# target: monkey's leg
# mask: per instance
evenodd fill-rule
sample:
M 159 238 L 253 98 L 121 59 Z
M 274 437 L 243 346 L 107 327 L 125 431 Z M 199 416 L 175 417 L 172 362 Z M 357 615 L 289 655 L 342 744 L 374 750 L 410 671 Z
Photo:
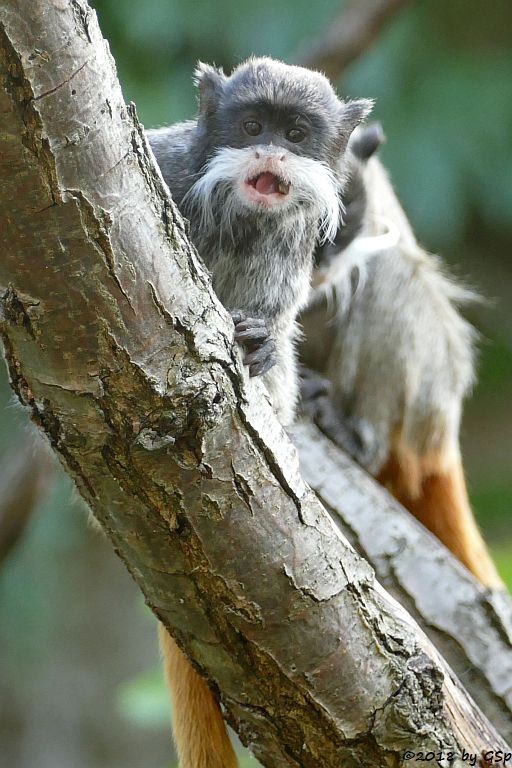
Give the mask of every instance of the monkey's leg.
M 159 624 L 159 639 L 164 662 L 165 677 L 172 696 L 172 719 L 174 740 L 178 754 L 180 768 L 237 768 L 238 762 L 229 738 L 218 702 L 203 678 L 197 673 L 163 626 Z
M 428 472 L 419 469 L 420 461 L 416 459 L 416 466 L 411 466 L 415 461 L 414 457 L 408 457 L 406 464 L 402 464 L 393 453 L 377 478 L 415 517 L 442 541 L 445 545 L 484 586 L 503 588 L 503 583 L 489 554 L 471 509 L 461 462 L 457 458 L 447 469 Z

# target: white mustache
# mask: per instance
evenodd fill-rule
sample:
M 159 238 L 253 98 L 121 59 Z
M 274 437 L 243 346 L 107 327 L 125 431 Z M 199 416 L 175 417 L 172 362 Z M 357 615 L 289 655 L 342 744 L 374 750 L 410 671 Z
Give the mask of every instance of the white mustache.
M 300 157 L 290 152 L 271 145 L 261 145 L 256 147 L 237 149 L 228 147 L 219 149 L 204 167 L 199 178 L 186 194 L 183 200 L 185 207 L 191 205 L 200 208 L 202 224 L 211 227 L 215 226 L 214 215 L 214 198 L 221 193 L 228 197 L 235 195 L 238 199 L 237 188 L 250 179 L 265 171 L 270 171 L 290 185 L 290 191 L 277 210 L 267 209 L 261 212 L 274 215 L 284 208 L 306 206 L 319 221 L 319 236 L 321 241 L 334 240 L 341 217 L 342 208 L 338 191 L 339 185 L 334 174 L 328 166 L 320 161 L 305 157 Z M 241 199 L 235 203 L 230 199 L 227 208 L 231 217 L 238 210 L 247 209 Z

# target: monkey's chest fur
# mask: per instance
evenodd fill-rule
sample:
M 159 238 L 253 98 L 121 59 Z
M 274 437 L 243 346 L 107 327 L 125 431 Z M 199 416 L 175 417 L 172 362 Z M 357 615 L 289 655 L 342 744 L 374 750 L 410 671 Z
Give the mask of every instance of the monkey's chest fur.
M 228 230 L 200 231 L 191 221 L 191 237 L 211 273 L 214 289 L 222 303 L 230 310 L 240 309 L 248 313 L 272 319 L 291 312 L 295 314 L 306 305 L 313 262 L 313 252 L 318 230 L 317 220 L 302 216 L 289 217 L 282 221 L 276 216 L 248 216 L 237 219 Z

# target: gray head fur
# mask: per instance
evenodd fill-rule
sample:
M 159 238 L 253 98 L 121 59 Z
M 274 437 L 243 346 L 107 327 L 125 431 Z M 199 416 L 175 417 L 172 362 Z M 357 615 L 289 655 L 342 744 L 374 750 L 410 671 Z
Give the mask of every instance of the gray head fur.
M 343 101 L 338 98 L 328 79 L 320 73 L 296 66 L 287 65 L 267 57 L 259 58 L 252 57 L 237 67 L 228 78 L 221 69 L 201 63 L 197 66 L 195 78 L 199 93 L 199 107 L 198 126 L 204 130 L 205 150 L 209 153 L 222 146 L 247 146 L 247 137 L 241 133 L 237 118 L 244 110 L 256 106 L 267 109 L 275 114 L 281 112 L 305 114 L 313 128 L 309 142 L 293 148 L 295 153 L 323 161 L 334 167 L 345 149 L 352 131 L 371 111 L 373 103 L 368 100 Z

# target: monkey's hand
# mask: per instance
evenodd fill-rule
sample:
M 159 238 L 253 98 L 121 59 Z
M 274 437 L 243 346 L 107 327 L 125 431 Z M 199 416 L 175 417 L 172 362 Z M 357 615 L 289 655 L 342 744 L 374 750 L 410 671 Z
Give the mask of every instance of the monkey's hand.
M 355 459 L 359 460 L 363 446 L 357 433 L 334 405 L 332 401 L 332 383 L 319 374 L 302 366 L 300 373 L 300 387 L 301 395 L 300 410 L 312 420 L 325 435 Z
M 234 310 L 231 314 L 235 327 L 235 341 L 243 346 L 246 353 L 243 361 L 249 368 L 249 376 L 254 377 L 264 374 L 277 363 L 275 342 L 271 338 L 264 319 L 260 317 L 248 317 L 242 310 Z

